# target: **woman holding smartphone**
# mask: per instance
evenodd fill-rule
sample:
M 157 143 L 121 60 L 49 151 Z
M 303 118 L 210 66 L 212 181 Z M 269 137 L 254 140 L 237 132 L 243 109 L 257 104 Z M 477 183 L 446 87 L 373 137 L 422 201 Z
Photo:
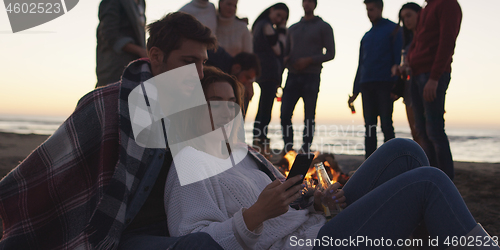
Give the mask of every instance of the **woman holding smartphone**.
M 384 144 L 362 165 L 340 191 L 338 183 L 323 192 L 316 191 L 309 207 L 297 210 L 288 206 L 300 196 L 301 185 L 293 186 L 302 177 L 298 176 L 286 180 L 276 168 L 261 155 L 244 144 L 238 142 L 239 117 L 241 101 L 241 85 L 233 78 L 214 68 L 206 68 L 201 82 L 208 105 L 208 110 L 186 118 L 185 124 L 196 124 L 193 131 L 178 131 L 182 134 L 193 134 L 204 135 L 204 139 L 190 140 L 180 152 L 174 156 L 174 163 L 170 169 L 165 188 L 165 206 L 170 235 L 177 236 L 198 232 L 207 232 L 225 249 L 312 249 L 312 245 L 298 245 L 299 241 L 319 239 L 314 243 L 317 248 L 332 246 L 318 243 L 326 238 L 334 240 L 360 236 L 376 239 L 391 239 L 395 244 L 398 239 L 407 239 L 420 222 L 425 222 L 432 238 L 440 237 L 440 247 L 445 248 L 443 240 L 448 236 L 481 236 L 485 243 L 488 236 L 475 221 L 451 180 L 439 168 L 427 167 L 428 161 L 422 149 L 413 140 L 395 139 Z M 327 223 L 323 212 L 322 203 L 334 210 L 338 204 L 345 209 Z M 207 178 L 186 182 L 184 167 L 190 169 L 188 177 L 205 173 Z M 223 140 L 213 134 L 222 130 Z

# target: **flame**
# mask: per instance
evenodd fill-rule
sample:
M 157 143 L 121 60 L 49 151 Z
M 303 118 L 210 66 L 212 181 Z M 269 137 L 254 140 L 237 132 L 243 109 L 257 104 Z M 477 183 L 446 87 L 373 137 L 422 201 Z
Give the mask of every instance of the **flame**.
M 288 151 L 285 155 L 284 158 L 288 161 L 289 167 L 288 165 L 288 170 L 289 170 L 290 170 L 291 166 L 292 166 L 297 155 L 297 154 L 294 150 L 290 150 L 292 151 Z M 288 175 L 288 174 L 289 173 L 285 174 Z M 289 172 L 289 171 L 286 171 L 288 172 Z

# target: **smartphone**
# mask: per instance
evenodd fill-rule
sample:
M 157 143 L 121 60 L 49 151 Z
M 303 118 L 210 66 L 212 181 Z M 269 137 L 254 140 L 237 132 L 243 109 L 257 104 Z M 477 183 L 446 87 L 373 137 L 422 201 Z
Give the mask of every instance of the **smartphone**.
M 303 181 L 305 176 L 306 175 L 313 160 L 315 155 L 313 153 L 310 153 L 306 154 L 297 154 L 293 165 L 287 177 L 287 180 L 293 177 L 298 175 L 302 175 L 304 177 L 303 178 L 293 185 L 290 188 L 296 185 L 302 184 Z

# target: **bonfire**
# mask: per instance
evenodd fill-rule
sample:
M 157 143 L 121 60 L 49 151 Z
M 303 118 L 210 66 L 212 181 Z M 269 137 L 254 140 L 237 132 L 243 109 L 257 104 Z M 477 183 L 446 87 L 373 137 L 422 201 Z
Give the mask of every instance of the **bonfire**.
M 317 151 L 313 153 L 315 156 L 304 179 L 304 183 L 306 186 L 305 190 L 311 190 L 315 189 L 317 184 L 318 184 L 318 180 L 314 164 L 321 162 L 323 163 L 332 183 L 340 182 L 341 187 L 346 183 L 349 178 L 348 175 L 343 173 L 335 159 L 334 155 L 329 153 L 325 153 L 321 154 Z M 285 153 L 284 157 L 275 164 L 284 176 L 288 176 L 288 174 L 297 154 L 293 149 L 286 154 Z

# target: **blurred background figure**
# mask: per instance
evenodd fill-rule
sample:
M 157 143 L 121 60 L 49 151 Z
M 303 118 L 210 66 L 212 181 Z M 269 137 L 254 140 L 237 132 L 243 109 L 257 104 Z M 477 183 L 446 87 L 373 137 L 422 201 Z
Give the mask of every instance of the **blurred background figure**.
M 185 12 L 194 16 L 199 21 L 210 29 L 215 36 L 217 25 L 216 10 L 213 3 L 211 3 L 207 0 L 193 0 L 178 10 L 184 12 Z
M 289 15 L 289 10 L 286 4 L 282 3 L 276 3 L 261 13 L 252 25 L 253 41 L 253 51 L 259 58 L 261 65 L 261 75 L 256 79 L 261 89 L 261 95 L 259 101 L 257 114 L 254 122 L 253 137 L 253 144 L 257 149 L 262 148 L 262 145 L 269 145 L 269 140 L 267 137 L 267 132 L 271 117 L 271 113 L 277 88 L 281 86 L 283 70 L 284 70 L 283 59 L 284 44 L 286 39 L 286 25 Z
M 96 88 L 119 81 L 125 68 L 130 62 L 139 58 L 147 57 L 147 53 L 145 47 L 145 25 L 146 21 L 145 12 L 145 0 L 104 0 L 100 3 L 98 16 L 100 21 L 97 30 L 96 68 L 97 80 Z
M 381 127 L 384 137 L 385 142 L 395 137 L 392 117 L 393 111 L 393 103 L 394 99 L 391 93 L 396 80 L 391 71 L 394 66 L 397 67 L 401 63 L 402 33 L 399 26 L 393 22 L 382 17 L 383 7 L 383 0 L 364 0 L 368 17 L 373 27 L 362 37 L 360 48 L 358 69 L 355 78 L 352 97 L 349 98 L 348 104 L 351 104 L 357 97 L 360 91 L 362 95 L 363 113 L 365 124 L 365 158 L 368 158 L 377 148 L 377 120 L 380 116 Z
M 302 97 L 304 104 L 304 111 L 305 115 L 304 124 L 302 152 L 309 152 L 315 129 L 315 116 L 317 99 L 319 91 L 320 77 L 323 62 L 332 60 L 335 56 L 335 46 L 333 32 L 331 26 L 318 16 L 313 15 L 317 5 L 317 0 L 303 0 L 302 5 L 305 13 L 301 20 L 289 28 L 286 41 L 285 58 L 286 67 L 288 68 L 288 75 L 282 98 L 281 113 L 281 122 L 283 134 L 284 145 L 284 153 L 293 149 L 293 136 L 292 115 L 298 100 Z M 327 53 L 322 53 L 325 48 Z
M 252 53 L 242 52 L 233 57 L 226 53 L 222 47 L 219 47 L 217 53 L 210 54 L 209 50 L 209 56 L 211 55 L 216 57 L 216 60 L 209 58 L 205 65 L 213 66 L 223 71 L 224 72 L 233 76 L 244 86 L 243 98 L 244 102 L 244 106 L 240 108 L 242 108 L 243 114 L 243 118 L 245 118 L 249 103 L 252 98 L 254 94 L 253 84 L 255 81 L 256 77 L 260 76 L 261 68 L 259 59 L 256 55 Z
M 399 24 L 402 23 L 403 33 L 403 40 L 402 61 L 400 67 L 393 67 L 392 74 L 400 76 L 393 91 L 395 95 L 395 100 L 402 96 L 406 108 L 406 112 L 413 139 L 418 143 L 419 143 L 418 133 L 416 132 L 414 115 L 411 100 L 411 85 L 413 78 L 411 71 L 406 59 L 407 53 L 413 39 L 415 33 L 418 20 L 418 15 L 422 7 L 414 2 L 410 2 L 403 5 L 399 13 Z
M 462 17 L 461 7 L 456 0 L 427 0 L 427 5 L 420 13 L 414 40 L 408 52 L 408 61 L 414 76 L 412 87 L 412 105 L 415 117 L 415 122 L 420 144 L 429 158 L 430 164 L 441 169 L 453 180 L 454 176 L 454 166 L 448 138 L 445 129 L 444 119 L 445 107 L 445 98 L 451 77 L 451 64 L 456 42 L 460 29 Z
M 255 81 L 256 77 L 259 77 L 261 73 L 260 61 L 256 55 L 251 53 L 241 52 L 233 58 L 231 68 L 229 74 L 236 77 L 239 82 L 243 84 L 244 88 L 244 95 L 243 99 L 244 103 L 243 112 L 243 117 L 245 118 L 249 103 L 253 96 L 254 95 L 253 84 Z
M 217 28 L 216 35 L 220 46 L 224 48 L 227 53 L 233 57 L 242 52 L 253 53 L 252 37 L 250 32 L 247 27 L 247 23 L 239 19 L 236 15 L 238 0 L 220 0 L 217 18 Z

